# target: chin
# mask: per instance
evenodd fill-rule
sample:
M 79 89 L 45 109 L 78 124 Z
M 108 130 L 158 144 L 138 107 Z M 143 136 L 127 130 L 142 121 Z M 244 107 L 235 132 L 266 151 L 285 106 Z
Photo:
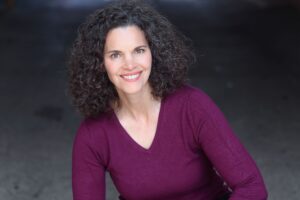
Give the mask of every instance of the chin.
M 146 83 L 144 84 L 134 84 L 126 86 L 124 85 L 118 89 L 119 92 L 126 95 L 132 95 L 141 93 L 149 91 L 148 90 L 149 85 Z
M 139 87 L 131 87 L 129 88 L 128 88 L 121 90 L 122 93 L 130 95 L 141 93 L 143 90 L 143 88 Z

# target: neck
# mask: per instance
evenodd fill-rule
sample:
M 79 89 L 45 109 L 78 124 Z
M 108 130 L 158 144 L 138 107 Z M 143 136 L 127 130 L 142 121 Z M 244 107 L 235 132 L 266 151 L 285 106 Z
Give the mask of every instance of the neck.
M 150 85 L 146 90 L 142 92 L 137 94 L 133 94 L 129 95 L 119 94 L 119 98 L 120 103 L 118 108 L 114 110 L 120 119 L 124 116 L 129 117 L 137 121 L 143 120 L 148 121 L 155 112 L 152 112 L 160 109 L 160 100 L 155 99 L 151 93 Z

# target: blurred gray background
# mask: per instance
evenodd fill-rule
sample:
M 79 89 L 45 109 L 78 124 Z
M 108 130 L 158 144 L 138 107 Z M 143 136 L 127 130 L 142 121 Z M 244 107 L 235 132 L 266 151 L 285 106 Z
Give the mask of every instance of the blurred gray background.
M 294 0 L 152 0 L 152 4 L 165 15 L 183 32 L 192 39 L 197 50 L 198 63 L 190 69 L 190 84 L 201 88 L 212 97 L 227 117 L 231 125 L 257 163 L 264 177 L 269 193 L 269 200 L 300 200 L 300 144 L 300 115 L 300 1 Z M 72 142 L 81 118 L 71 105 L 67 92 L 67 68 L 66 64 L 71 44 L 76 35 L 76 29 L 89 13 L 109 2 L 102 0 L 47 0 L 7 1 L 2 0 L 0 4 L 0 178 L 0 200 L 64 200 L 72 198 L 71 187 L 71 160 Z M 108 175 L 107 178 L 107 200 L 116 200 L 118 195 Z

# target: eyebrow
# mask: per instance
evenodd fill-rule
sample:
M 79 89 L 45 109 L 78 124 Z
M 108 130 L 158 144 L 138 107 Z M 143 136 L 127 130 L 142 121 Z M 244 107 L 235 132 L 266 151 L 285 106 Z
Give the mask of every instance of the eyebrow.
M 106 52 L 105 53 L 105 54 L 114 53 L 119 53 L 122 51 L 116 50 L 111 50 Z M 136 47 L 135 46 L 134 50 L 141 48 L 146 48 L 149 46 L 147 45 L 141 45 Z
M 112 51 L 105 52 L 105 54 L 114 53 L 120 53 L 122 51 L 114 50 L 110 50 Z

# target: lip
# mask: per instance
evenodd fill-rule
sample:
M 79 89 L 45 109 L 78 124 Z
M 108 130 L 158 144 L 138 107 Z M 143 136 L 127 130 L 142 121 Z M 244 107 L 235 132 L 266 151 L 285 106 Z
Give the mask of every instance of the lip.
M 138 80 L 141 76 L 142 71 L 138 71 L 140 72 L 129 73 L 120 75 L 122 79 L 126 81 L 127 82 L 134 82 Z M 138 75 L 136 78 L 132 79 L 127 79 L 123 76 L 132 76 L 133 75 Z
M 120 75 L 121 76 L 129 76 L 139 74 L 143 71 L 139 71 L 137 72 L 128 73 Z

